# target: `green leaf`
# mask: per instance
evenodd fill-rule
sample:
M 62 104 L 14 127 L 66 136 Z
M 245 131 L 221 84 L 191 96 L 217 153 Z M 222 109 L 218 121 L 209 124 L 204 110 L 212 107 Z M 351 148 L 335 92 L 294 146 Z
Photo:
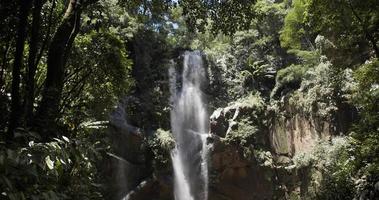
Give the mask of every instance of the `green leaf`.
M 67 142 L 70 142 L 68 138 L 64 136 L 62 136 L 63 140 Z
M 45 158 L 45 162 L 48 168 L 51 170 L 54 168 L 54 163 L 50 158 L 50 156 L 48 156 Z

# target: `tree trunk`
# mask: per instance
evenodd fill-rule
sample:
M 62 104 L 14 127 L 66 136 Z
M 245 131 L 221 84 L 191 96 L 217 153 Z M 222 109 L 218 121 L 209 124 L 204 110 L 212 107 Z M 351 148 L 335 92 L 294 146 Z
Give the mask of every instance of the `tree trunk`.
M 5 76 L 4 78 L 5 71 L 8 67 L 8 64 L 7 57 L 10 47 L 11 43 L 12 42 L 8 41 L 4 48 L 3 52 L 2 53 L 2 65 L 0 71 L 0 95 L 2 92 L 3 88 L 5 85 Z
M 13 139 L 13 133 L 15 128 L 19 126 L 19 124 L 22 113 L 20 98 L 20 73 L 22 65 L 23 55 L 25 42 L 26 38 L 26 34 L 27 20 L 31 4 L 31 0 L 20 0 L 19 3 L 20 7 L 19 14 L 19 21 L 16 42 L 16 47 L 13 66 L 12 73 L 12 77 L 11 106 L 11 110 L 9 123 L 8 132 L 6 136 L 6 141 L 9 142 Z
M 41 101 L 37 111 L 34 123 L 34 128 L 40 132 L 45 139 L 49 138 L 49 134 L 54 134 L 56 129 L 56 119 L 58 118 L 61 95 L 63 89 L 63 85 L 65 66 L 66 61 L 75 37 L 79 31 L 81 10 L 81 0 L 70 0 L 68 7 L 63 18 L 62 22 L 58 27 L 53 37 L 48 51 L 47 66 L 47 74 Z
M 42 57 L 46 47 L 50 41 L 50 36 L 51 30 L 53 23 L 53 17 L 56 4 L 56 0 L 52 0 L 52 4 L 49 13 L 50 13 L 47 22 L 47 29 L 46 31 L 44 40 L 43 40 L 38 54 L 36 58 L 36 65 L 37 67 Z
M 44 3 L 44 0 L 34 0 L 34 5 L 32 15 L 33 19 L 32 24 L 31 36 L 29 44 L 29 52 L 27 72 L 27 80 L 25 86 L 25 95 L 24 99 L 25 113 L 25 119 L 28 126 L 30 125 L 33 114 L 33 107 L 35 96 L 35 75 L 38 63 L 37 62 L 37 55 L 39 43 L 40 29 L 41 21 L 40 23 L 41 17 L 41 13 L 42 7 Z

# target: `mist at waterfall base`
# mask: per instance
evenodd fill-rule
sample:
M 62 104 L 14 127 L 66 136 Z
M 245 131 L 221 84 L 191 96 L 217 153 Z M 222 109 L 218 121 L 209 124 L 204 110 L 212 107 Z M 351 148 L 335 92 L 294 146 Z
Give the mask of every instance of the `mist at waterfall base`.
M 201 89 L 204 85 L 206 80 L 206 70 L 204 66 L 201 53 L 198 50 L 193 52 L 185 52 L 181 77 L 181 87 L 177 88 L 177 73 L 173 65 L 169 70 L 170 80 L 171 103 L 174 105 L 171 112 L 171 126 L 173 135 L 176 142 L 176 147 L 172 150 L 171 155 L 174 173 L 174 194 L 175 200 L 208 200 L 208 149 L 206 141 L 208 133 L 208 117 Z

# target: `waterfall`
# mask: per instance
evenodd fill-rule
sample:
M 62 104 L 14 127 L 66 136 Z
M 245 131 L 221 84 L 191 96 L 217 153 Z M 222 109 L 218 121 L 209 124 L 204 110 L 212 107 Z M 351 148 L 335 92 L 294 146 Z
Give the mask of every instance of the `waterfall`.
M 175 149 L 171 152 L 174 174 L 174 192 L 175 200 L 208 200 L 208 149 L 206 140 L 208 133 L 208 117 L 201 90 L 205 83 L 206 79 L 206 70 L 203 63 L 201 52 L 195 51 L 193 52 L 186 52 L 184 55 L 183 67 L 181 79 L 181 87 L 177 90 L 177 76 L 175 68 L 172 66 L 169 71 L 170 81 L 171 101 L 173 105 L 171 113 L 171 127 L 176 143 Z

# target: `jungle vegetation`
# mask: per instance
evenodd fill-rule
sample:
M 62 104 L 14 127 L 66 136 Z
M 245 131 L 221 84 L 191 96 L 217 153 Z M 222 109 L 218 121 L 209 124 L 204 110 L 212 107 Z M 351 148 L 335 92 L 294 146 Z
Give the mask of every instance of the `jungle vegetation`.
M 0 199 L 105 199 L 107 191 L 104 181 L 103 162 L 112 151 L 106 129 L 109 115 L 123 96 L 141 95 L 148 99 L 150 114 L 134 124 L 145 129 L 169 129 L 168 112 L 161 100 L 168 99 L 165 87 L 161 80 L 168 74 L 164 61 L 186 49 L 199 49 L 205 53 L 218 73 L 213 75 L 218 82 L 210 89 L 209 94 L 219 93 L 211 108 L 222 107 L 233 101 L 247 98 L 253 91 L 262 104 L 269 105 L 274 112 L 282 112 L 278 105 L 285 97 L 304 113 L 333 121 L 336 113 L 347 108 L 353 111 L 352 125 L 347 128 L 338 127 L 347 144 L 341 146 L 338 155 L 324 167 L 324 180 L 313 198 L 320 199 L 352 199 L 363 188 L 379 181 L 379 0 L 231 0 L 225 1 L 185 0 L 1 0 L 0 6 Z M 144 58 L 138 58 L 136 54 L 149 51 Z M 147 60 L 153 67 L 142 67 Z M 138 110 L 132 111 L 131 115 L 138 115 Z

